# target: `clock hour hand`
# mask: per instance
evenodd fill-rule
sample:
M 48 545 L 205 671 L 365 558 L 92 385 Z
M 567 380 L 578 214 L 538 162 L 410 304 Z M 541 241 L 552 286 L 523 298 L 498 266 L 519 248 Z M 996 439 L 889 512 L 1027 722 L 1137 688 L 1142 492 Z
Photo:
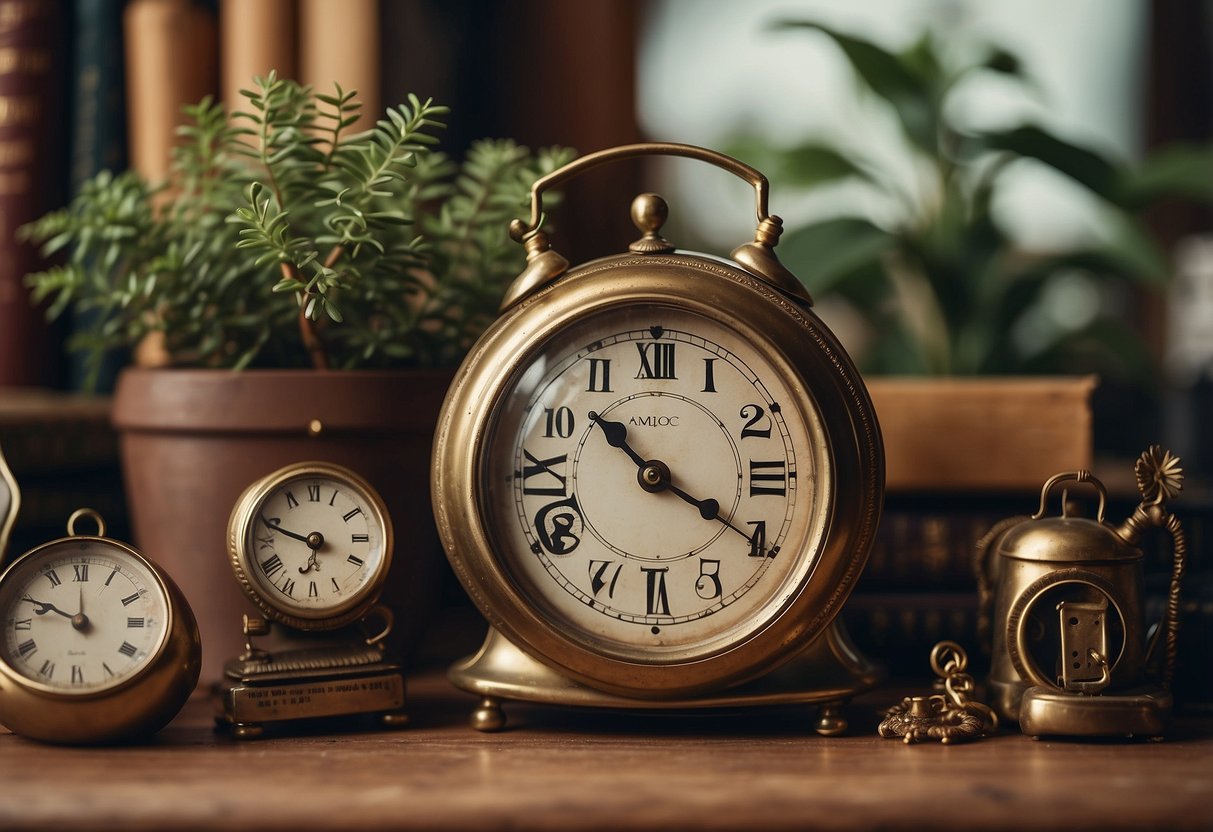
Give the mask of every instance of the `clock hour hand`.
M 596 412 L 590 411 L 588 415 L 591 420 L 599 425 L 609 445 L 624 451 L 638 467 L 642 468 L 646 465 L 647 461 L 632 449 L 627 442 L 627 428 L 623 423 L 604 419 Z

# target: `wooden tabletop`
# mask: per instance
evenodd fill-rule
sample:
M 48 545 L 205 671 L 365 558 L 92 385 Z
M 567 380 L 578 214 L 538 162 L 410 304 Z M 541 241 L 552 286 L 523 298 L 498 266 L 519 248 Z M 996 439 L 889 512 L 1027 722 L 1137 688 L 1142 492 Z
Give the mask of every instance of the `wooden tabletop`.
M 509 705 L 510 728 L 499 734 L 478 734 L 466 725 L 473 699 L 451 689 L 438 672 L 411 681 L 411 726 L 399 732 L 371 731 L 281 737 L 239 742 L 213 730 L 208 698 L 197 695 L 178 718 L 149 745 L 103 749 L 56 748 L 0 733 L 0 830 L 249 828 L 257 830 L 522 828 L 533 829 L 918 829 L 1213 829 L 1213 720 L 1182 720 L 1167 742 L 1096 742 L 1036 741 L 1010 731 L 966 746 L 906 745 L 874 736 L 877 709 L 903 692 L 893 691 L 851 707 L 852 734 L 828 740 L 811 732 L 811 711 L 784 709 L 725 715 L 649 715 L 592 713 Z

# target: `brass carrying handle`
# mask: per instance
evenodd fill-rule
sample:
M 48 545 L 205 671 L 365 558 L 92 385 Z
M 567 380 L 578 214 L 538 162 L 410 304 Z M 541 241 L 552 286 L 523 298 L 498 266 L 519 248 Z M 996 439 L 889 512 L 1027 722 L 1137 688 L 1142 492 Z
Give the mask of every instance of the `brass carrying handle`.
M 1095 487 L 1099 496 L 1099 502 L 1096 520 L 1100 523 L 1104 523 L 1107 494 L 1105 487 L 1089 470 L 1081 469 L 1080 470 L 1060 473 L 1050 478 L 1042 488 L 1040 504 L 1037 512 L 1030 519 L 1038 520 L 1045 516 L 1049 491 L 1058 483 L 1070 481 L 1081 483 L 1089 483 Z M 1067 517 L 1064 495 L 1063 497 L 1061 517 Z
M 766 177 L 756 169 L 724 154 L 694 145 L 675 143 L 654 142 L 624 145 L 587 154 L 542 177 L 533 184 L 531 190 L 531 211 L 529 224 L 524 227 L 518 219 L 511 226 L 511 234 L 519 241 L 538 230 L 543 222 L 542 196 L 545 191 L 591 169 L 607 163 L 635 157 L 660 155 L 690 158 L 714 165 L 744 180 L 755 189 L 757 219 L 760 224 L 769 218 L 768 203 L 769 182 Z

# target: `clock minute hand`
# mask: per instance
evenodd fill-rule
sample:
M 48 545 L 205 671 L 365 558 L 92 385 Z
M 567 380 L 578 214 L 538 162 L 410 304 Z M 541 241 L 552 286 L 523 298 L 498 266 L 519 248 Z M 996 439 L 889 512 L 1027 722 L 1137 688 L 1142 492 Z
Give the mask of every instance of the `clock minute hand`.
M 710 498 L 703 500 L 698 500 L 671 482 L 666 484 L 666 488 L 680 498 L 697 508 L 702 518 L 706 520 L 716 520 L 749 540 L 750 536 L 720 515 L 720 505 L 717 500 Z
M 36 615 L 42 616 L 50 612 L 53 612 L 70 619 L 74 616 L 59 609 L 53 603 L 37 601 L 27 594 L 21 599 L 40 608 L 34 611 Z
M 279 532 L 291 538 L 304 542 L 313 550 L 317 550 L 323 546 L 324 538 L 320 532 L 312 532 L 307 535 L 303 535 L 287 530 L 279 525 L 280 521 L 276 518 L 266 518 L 262 515 L 261 520 L 265 526 L 275 532 Z

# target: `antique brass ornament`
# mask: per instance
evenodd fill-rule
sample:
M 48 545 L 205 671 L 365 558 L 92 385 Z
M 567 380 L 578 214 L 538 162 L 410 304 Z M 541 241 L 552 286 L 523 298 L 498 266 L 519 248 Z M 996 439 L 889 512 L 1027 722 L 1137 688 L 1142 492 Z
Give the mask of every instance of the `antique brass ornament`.
M 1158 446 L 1151 446 L 1137 460 L 1134 471 L 1142 500 L 1129 518 L 1117 527 L 1105 521 L 1106 489 L 1088 470 L 1058 474 L 1044 484 L 1039 511 L 1030 518 L 1011 518 L 995 526 L 978 545 L 977 559 L 983 626 L 992 635 L 992 662 L 989 683 L 995 708 L 1008 719 L 1018 719 L 1024 732 L 1031 735 L 1110 736 L 1160 736 L 1165 730 L 1172 704 L 1169 689 L 1174 667 L 1179 625 L 1178 608 L 1186 555 L 1185 538 L 1179 520 L 1165 505 L 1181 491 L 1183 475 L 1179 459 Z M 1171 586 L 1162 620 L 1150 637 L 1144 621 L 1142 552 L 1136 545 L 1148 528 L 1166 528 L 1173 541 Z M 1064 482 L 1089 483 L 1099 496 L 1095 519 L 1070 516 L 1065 491 L 1059 516 L 1047 515 L 1050 490 Z
M 970 698 L 975 688 L 973 677 L 966 672 L 968 661 L 967 653 L 956 642 L 944 641 L 935 645 L 930 656 L 931 667 L 943 685 L 946 694 L 905 697 L 901 703 L 887 710 L 884 719 L 878 727 L 879 736 L 886 738 L 901 737 L 906 744 L 936 739 L 943 744 L 952 744 L 979 738 L 998 731 L 999 720 L 992 708 Z
M 4 565 L 10 535 L 20 508 L 20 492 L 14 476 L 8 466 L 3 453 L 4 448 L 0 447 L 0 568 Z
M 759 172 L 720 153 L 686 145 L 640 144 L 600 151 L 575 161 L 533 184 L 530 221 L 514 220 L 509 231 L 527 250 L 528 264 L 504 296 L 501 316 L 472 348 L 446 398 L 435 438 L 432 493 L 438 527 L 455 573 L 491 626 L 481 651 L 451 668 L 453 684 L 482 697 L 471 722 L 482 731 L 504 727 L 503 700 L 635 710 L 808 703 L 819 707 L 817 730 L 828 735 L 845 730 L 840 705 L 878 680 L 878 670 L 855 649 L 836 617 L 866 562 L 883 497 L 883 450 L 876 418 L 861 378 L 835 338 L 813 312 L 808 294 L 774 254 L 781 222 L 767 211 L 768 180 Z M 615 160 L 648 155 L 686 156 L 727 170 L 754 186 L 758 224 L 754 239 L 735 249 L 731 260 L 678 251 L 660 232 L 669 208 L 656 193 L 637 196 L 630 213 L 641 235 L 622 253 L 571 268 L 541 229 L 543 192 L 586 170 Z
M 368 714 L 376 716 L 384 727 L 405 726 L 405 682 L 400 662 L 386 652 L 385 641 L 395 620 L 389 608 L 376 604 L 391 562 L 394 532 L 384 503 L 369 483 L 348 468 L 321 462 L 304 462 L 285 467 L 253 482 L 235 504 L 228 527 L 229 556 L 237 581 L 265 617 L 243 616 L 244 652 L 226 663 L 224 677 L 216 691 L 216 721 L 242 740 L 262 736 L 266 723 L 286 723 L 302 719 Z M 274 636 L 277 642 L 253 643 Z
M 194 617 L 182 593 L 162 570 L 130 545 L 105 537 L 105 523 L 92 509 L 78 509 L 67 521 L 67 536 L 43 544 L 16 558 L 0 576 L 0 722 L 19 735 L 46 742 L 68 744 L 99 744 L 139 739 L 160 730 L 177 714 L 195 688 L 201 665 L 201 645 Z M 96 525 L 95 535 L 79 533 L 76 525 L 87 519 Z

